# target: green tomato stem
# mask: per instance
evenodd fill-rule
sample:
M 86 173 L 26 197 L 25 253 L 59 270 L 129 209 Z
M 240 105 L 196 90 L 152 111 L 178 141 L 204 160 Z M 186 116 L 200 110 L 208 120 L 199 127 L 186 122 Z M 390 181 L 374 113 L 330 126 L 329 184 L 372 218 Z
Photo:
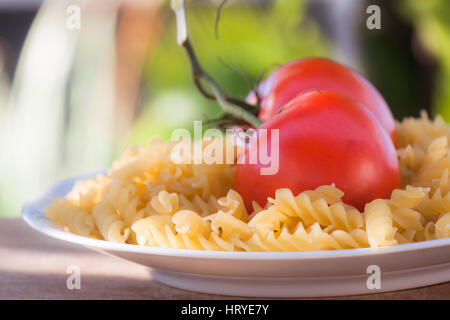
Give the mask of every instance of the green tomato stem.
M 255 127 L 259 127 L 262 123 L 256 116 L 260 108 L 247 104 L 246 102 L 228 95 L 222 88 L 202 67 L 199 61 L 192 45 L 189 39 L 186 21 L 186 16 L 184 6 L 184 0 L 172 0 L 171 6 L 176 15 L 177 31 L 177 43 L 184 48 L 189 58 L 194 83 L 203 96 L 207 98 L 216 100 L 224 112 Z M 209 87 L 212 93 L 207 92 L 202 85 L 203 80 Z

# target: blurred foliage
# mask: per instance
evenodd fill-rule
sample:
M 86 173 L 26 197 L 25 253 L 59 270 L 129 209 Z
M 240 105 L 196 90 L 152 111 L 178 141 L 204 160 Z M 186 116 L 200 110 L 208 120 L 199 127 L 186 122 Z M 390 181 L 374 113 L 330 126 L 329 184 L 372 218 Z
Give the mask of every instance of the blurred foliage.
M 361 20 L 361 42 L 364 59 L 364 65 L 366 69 L 366 75 L 382 94 L 389 105 L 396 119 L 401 119 L 406 116 L 418 116 L 421 109 L 431 110 L 430 95 L 425 84 L 430 81 L 428 72 L 431 66 L 424 66 L 423 53 L 415 54 L 412 49 L 415 26 L 407 19 L 400 19 L 398 12 L 403 12 L 405 17 L 409 17 L 405 12 L 405 5 L 395 1 L 376 0 L 370 3 L 379 5 L 381 9 L 381 30 L 368 30 L 365 26 L 366 20 Z
M 217 6 L 193 0 L 187 8 L 187 21 L 191 39 L 203 66 L 230 94 L 244 98 L 251 89 L 240 74 L 232 69 L 237 69 L 247 75 L 252 81 L 256 80 L 265 69 L 269 69 L 290 60 L 307 56 L 326 56 L 329 52 L 327 43 L 314 22 L 305 17 L 305 5 L 302 1 L 281 0 L 268 4 L 251 4 L 244 1 L 227 4 L 223 7 L 218 29 L 219 39 L 215 38 L 214 26 Z M 182 127 L 192 130 L 193 120 L 217 118 L 222 112 L 215 102 L 206 100 L 196 89 L 191 79 L 189 63 L 184 51 L 176 43 L 176 31 L 174 15 L 166 9 L 167 21 L 157 50 L 149 59 L 145 77 L 148 100 L 144 106 L 142 112 L 133 129 L 130 139 L 131 143 L 147 144 L 149 136 L 157 135 L 170 139 L 170 134 L 174 129 Z
M 385 1 L 379 0 L 374 2 L 382 8 L 382 30 L 368 30 L 362 26 L 362 45 L 364 49 L 366 70 L 369 78 L 381 92 L 387 101 L 397 119 L 401 119 L 406 116 L 417 116 L 422 108 L 433 114 L 441 114 L 448 122 L 450 118 L 450 0 L 417 0 Z
M 0 158 L 0 209 L 0 215 L 17 215 L 23 200 L 58 179 L 109 165 L 123 149 L 125 143 L 146 145 L 151 137 L 158 136 L 168 139 L 174 129 L 183 127 L 192 130 L 193 120 L 218 118 L 222 113 L 216 102 L 205 99 L 196 89 L 191 78 L 189 63 L 184 50 L 176 44 L 175 19 L 167 1 L 159 13 L 164 25 L 158 33 L 159 41 L 146 58 L 138 109 L 129 136 L 122 138 L 115 125 L 123 119 L 123 110 L 115 108 L 114 75 L 116 64 L 114 47 L 117 40 L 117 21 L 121 22 L 120 7 L 105 4 L 84 8 L 82 30 L 74 32 L 61 28 L 60 21 L 66 18 L 64 2 L 48 0 L 44 3 L 27 38 L 13 82 L 3 76 L 0 62 L 0 147 L 8 151 L 8 157 Z M 325 56 L 333 58 L 337 46 L 343 44 L 329 30 L 336 21 L 342 21 L 342 10 L 349 7 L 349 1 L 322 0 L 314 11 L 313 0 L 245 0 L 229 1 L 223 8 L 216 39 L 214 27 L 218 1 L 194 0 L 188 1 L 188 23 L 191 39 L 203 66 L 231 95 L 244 98 L 251 89 L 241 72 L 253 82 L 278 65 L 294 59 L 310 56 Z M 441 114 L 450 121 L 450 0 L 367 0 L 356 18 L 360 23 L 357 42 L 361 43 L 362 72 L 379 90 L 390 106 L 396 119 L 416 114 L 422 109 Z M 368 4 L 378 4 L 381 8 L 382 30 L 368 30 L 365 24 L 367 15 L 365 9 Z M 131 115 L 135 112 L 133 102 L 129 106 Z
M 4 64 L 4 61 L 1 50 L 0 53 L 0 147 L 2 144 L 3 136 L 1 132 L 2 129 L 4 125 L 6 110 L 7 99 L 9 94 L 9 90 L 10 90 L 6 72 Z M 4 202 L 0 196 L 0 217 L 2 216 L 2 212 L 1 208 L 5 207 Z
M 438 78 L 436 82 L 436 86 L 433 99 L 434 113 L 440 113 L 448 122 L 450 119 L 450 1 L 446 0 L 403 0 L 398 8 L 399 14 L 409 21 L 413 23 L 416 28 L 418 40 L 426 47 L 426 49 L 434 55 L 438 62 L 439 66 Z

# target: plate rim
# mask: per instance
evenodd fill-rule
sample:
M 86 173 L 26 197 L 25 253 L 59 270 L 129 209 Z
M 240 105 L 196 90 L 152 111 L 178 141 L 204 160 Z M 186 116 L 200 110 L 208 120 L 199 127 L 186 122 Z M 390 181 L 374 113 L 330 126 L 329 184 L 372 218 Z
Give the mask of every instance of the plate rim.
M 41 233 L 53 238 L 93 248 L 115 251 L 165 256 L 173 256 L 187 258 L 214 259 L 239 260 L 299 260 L 322 259 L 334 259 L 346 257 L 359 257 L 379 255 L 435 248 L 446 246 L 450 246 L 450 238 L 431 240 L 406 244 L 398 244 L 390 247 L 347 249 L 333 250 L 311 251 L 269 252 L 213 251 L 204 250 L 182 249 L 167 248 L 144 246 L 130 244 L 118 243 L 81 236 L 66 231 L 61 227 L 50 221 L 45 215 L 43 211 L 43 207 L 36 204 L 47 198 L 58 189 L 68 183 L 87 178 L 104 171 L 104 170 L 92 173 L 80 175 L 60 181 L 43 192 L 32 200 L 25 203 L 22 209 L 22 219 L 33 229 Z M 52 200 L 56 197 L 51 196 Z

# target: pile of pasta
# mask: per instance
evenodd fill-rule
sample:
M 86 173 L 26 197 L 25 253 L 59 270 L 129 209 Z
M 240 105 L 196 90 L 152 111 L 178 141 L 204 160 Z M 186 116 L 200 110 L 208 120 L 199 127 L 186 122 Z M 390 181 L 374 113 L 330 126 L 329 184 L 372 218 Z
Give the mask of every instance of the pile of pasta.
M 279 189 L 264 208 L 254 203 L 252 212 L 247 212 L 241 197 L 233 188 L 234 165 L 220 164 L 175 164 L 170 154 L 176 143 L 152 140 L 149 147 L 134 147 L 127 149 L 106 174 L 77 182 L 71 192 L 63 199 L 57 199 L 44 210 L 51 220 L 76 234 L 109 241 L 158 247 L 183 249 L 237 251 L 307 251 L 379 247 L 450 237 L 450 157 L 448 143 L 450 128 L 440 117 L 430 120 L 425 113 L 419 118 L 407 118 L 397 124 L 398 140 L 398 152 L 404 188 L 393 191 L 390 199 L 377 199 L 367 204 L 363 213 L 342 201 L 343 192 L 333 185 L 327 185 L 295 195 L 288 189 Z M 202 141 L 203 148 L 207 147 L 209 143 Z

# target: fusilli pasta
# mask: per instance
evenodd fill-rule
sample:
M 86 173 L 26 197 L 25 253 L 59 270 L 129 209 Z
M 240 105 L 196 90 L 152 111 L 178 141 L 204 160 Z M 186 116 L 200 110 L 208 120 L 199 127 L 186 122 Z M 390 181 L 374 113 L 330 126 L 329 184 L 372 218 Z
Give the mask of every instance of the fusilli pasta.
M 129 147 L 104 175 L 77 182 L 70 193 L 63 199 L 56 199 L 45 211 L 50 220 L 77 234 L 112 241 L 140 245 L 182 249 L 234 251 L 299 251 L 332 250 L 388 246 L 450 237 L 450 157 L 448 143 L 450 128 L 439 116 L 432 120 L 423 112 L 419 119 L 407 118 L 397 124 L 398 140 L 397 152 L 402 174 L 403 188 L 394 190 L 389 199 L 376 199 L 366 205 L 364 213 L 343 202 L 343 192 L 333 185 L 327 185 L 295 195 L 288 189 L 277 189 L 273 199 L 269 198 L 264 208 L 254 202 L 252 211 L 248 212 L 240 195 L 233 188 L 235 166 L 216 163 L 210 159 L 230 158 L 235 159 L 237 152 L 212 154 L 213 144 L 225 146 L 224 142 L 212 139 L 193 142 L 190 149 L 200 148 L 211 156 L 207 162 L 182 163 L 183 156 L 193 160 L 193 155 L 180 155 L 176 142 L 165 142 L 159 139 L 151 140 L 149 147 Z

